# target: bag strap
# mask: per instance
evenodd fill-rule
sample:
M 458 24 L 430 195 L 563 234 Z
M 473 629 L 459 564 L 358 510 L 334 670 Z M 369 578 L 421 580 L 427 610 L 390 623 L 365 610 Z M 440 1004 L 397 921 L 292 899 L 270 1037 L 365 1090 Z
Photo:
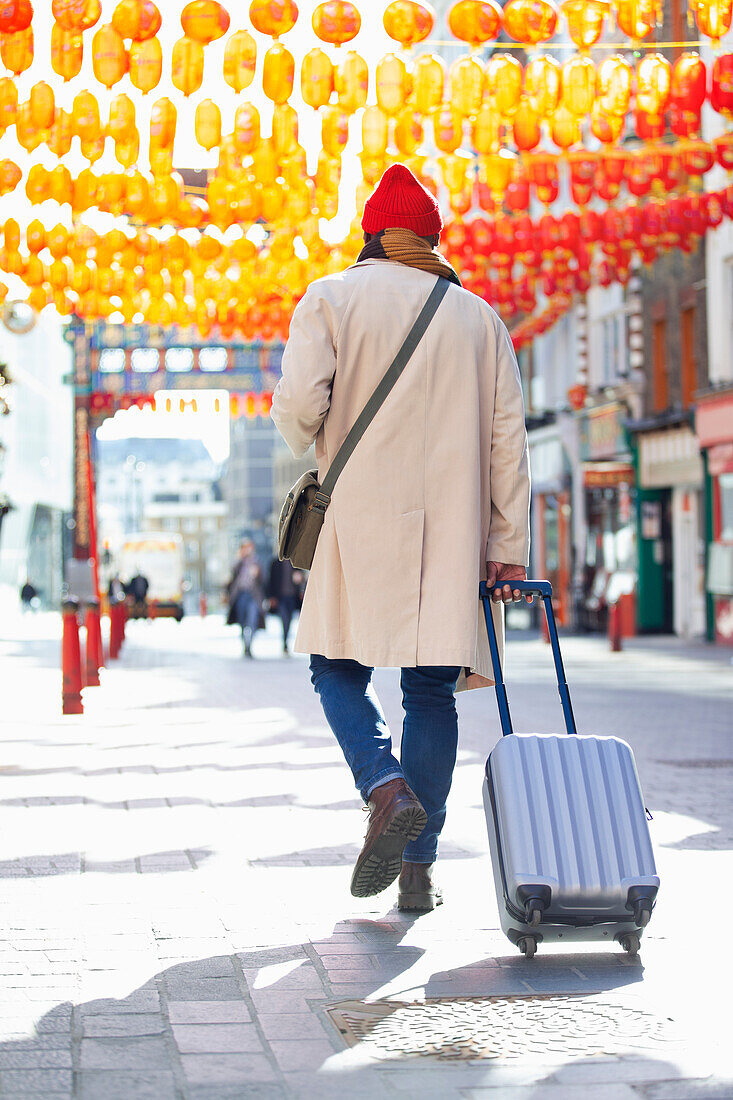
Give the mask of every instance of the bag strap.
M 390 366 L 347 435 L 328 470 L 314 502 L 314 507 L 324 510 L 328 506 L 336 481 L 365 431 L 394 386 L 420 342 L 450 284 L 449 279 L 439 276 L 426 302 Z

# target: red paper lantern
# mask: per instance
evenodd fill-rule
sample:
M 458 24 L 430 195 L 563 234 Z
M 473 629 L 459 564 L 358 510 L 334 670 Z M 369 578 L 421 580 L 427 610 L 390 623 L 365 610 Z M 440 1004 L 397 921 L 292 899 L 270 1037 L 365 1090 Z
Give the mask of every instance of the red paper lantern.
M 25 30 L 31 25 L 33 14 L 33 8 L 30 0 L 4 0 L 0 5 L 0 33 L 7 34 L 13 34 Z

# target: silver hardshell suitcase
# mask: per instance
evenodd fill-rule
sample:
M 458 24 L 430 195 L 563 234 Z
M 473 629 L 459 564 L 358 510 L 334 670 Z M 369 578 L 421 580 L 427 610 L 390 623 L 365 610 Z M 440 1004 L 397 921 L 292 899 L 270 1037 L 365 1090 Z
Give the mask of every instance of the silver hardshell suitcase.
M 545 608 L 567 735 L 517 734 L 513 733 L 491 610 L 491 590 L 484 582 L 480 589 L 487 625 L 503 736 L 488 756 L 484 785 L 484 802 L 502 930 L 529 959 L 540 942 L 616 941 L 631 955 L 639 950 L 641 931 L 651 916 L 659 886 L 643 799 L 631 747 L 616 737 L 578 736 L 559 646 L 548 581 L 511 582 L 512 588 L 540 596 Z

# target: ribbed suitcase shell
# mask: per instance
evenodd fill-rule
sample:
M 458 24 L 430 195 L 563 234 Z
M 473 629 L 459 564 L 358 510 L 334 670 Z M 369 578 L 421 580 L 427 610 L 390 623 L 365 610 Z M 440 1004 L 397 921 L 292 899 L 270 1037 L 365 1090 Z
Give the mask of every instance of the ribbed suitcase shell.
M 640 786 L 631 749 L 625 742 L 613 737 L 512 734 L 501 738 L 487 760 L 487 785 L 498 850 L 497 893 L 501 890 L 509 917 L 522 914 L 522 905 L 516 894 L 518 886 L 540 884 L 550 887 L 552 900 L 542 919 L 542 927 L 555 922 L 579 926 L 607 922 L 629 923 L 632 913 L 625 907 L 630 886 L 659 886 Z

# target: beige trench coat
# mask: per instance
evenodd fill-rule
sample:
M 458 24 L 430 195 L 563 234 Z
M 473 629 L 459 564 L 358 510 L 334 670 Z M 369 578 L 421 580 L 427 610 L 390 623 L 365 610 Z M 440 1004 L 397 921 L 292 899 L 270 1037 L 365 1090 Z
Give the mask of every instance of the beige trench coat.
M 468 687 L 493 682 L 486 629 L 478 597 L 478 582 L 486 576 L 486 560 L 528 565 L 530 489 L 527 440 L 518 367 L 508 333 L 494 311 L 479 297 L 451 284 L 423 340 L 343 470 L 326 514 L 309 578 L 295 646 L 298 651 L 354 660 L 371 667 L 460 666 L 486 679 L 469 678 Z M 319 475 L 322 479 L 348 431 L 394 357 L 434 285 L 435 276 L 393 261 L 368 260 L 312 283 L 294 312 L 271 416 L 295 457 L 302 456 L 315 439 Z M 494 613 L 503 646 L 503 619 L 498 606 Z

